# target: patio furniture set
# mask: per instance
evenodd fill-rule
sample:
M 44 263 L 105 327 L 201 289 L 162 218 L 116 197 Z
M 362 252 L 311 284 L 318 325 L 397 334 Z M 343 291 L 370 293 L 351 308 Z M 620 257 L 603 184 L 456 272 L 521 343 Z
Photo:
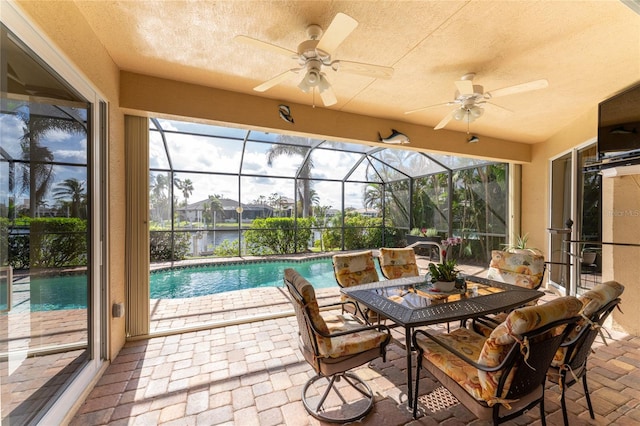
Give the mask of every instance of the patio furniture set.
M 372 251 L 333 255 L 335 277 L 341 288 L 341 302 L 332 309 L 318 305 L 312 285 L 293 269 L 285 270 L 284 281 L 292 300 L 299 327 L 299 349 L 317 374 L 303 388 L 302 401 L 309 414 L 323 421 L 342 423 L 357 420 L 367 415 L 374 405 L 374 396 L 366 382 L 348 371 L 380 357 L 385 361 L 386 347 L 393 340 L 391 330 L 396 327 L 405 329 L 404 343 L 396 342 L 407 350 L 407 404 L 415 419 L 420 416 L 419 391 L 421 370 L 425 369 L 439 381 L 453 397 L 479 418 L 498 424 L 516 417 L 539 405 L 541 422 L 545 425 L 544 392 L 546 379 L 560 384 L 564 423 L 569 424 L 564 396 L 567 387 L 582 379 L 590 414 L 594 418 L 586 377 L 586 365 L 591 346 L 606 318 L 619 303 L 624 286 L 612 281 L 601 284 L 578 298 L 571 296 L 561 297 L 543 304 L 535 303 L 544 294 L 536 289 L 543 283 L 544 263 L 534 253 L 526 262 L 528 267 L 508 270 L 512 260 L 502 252 L 493 252 L 489 278 L 467 276 L 458 281 L 454 290 L 445 292 L 437 290 L 419 274 L 413 248 L 383 249 L 379 251 L 380 270 L 386 279 L 379 279 Z M 447 333 L 435 333 L 427 326 L 447 323 Z M 415 374 L 412 368 L 412 353 L 418 353 Z M 448 325 L 458 321 L 460 326 L 450 331 Z

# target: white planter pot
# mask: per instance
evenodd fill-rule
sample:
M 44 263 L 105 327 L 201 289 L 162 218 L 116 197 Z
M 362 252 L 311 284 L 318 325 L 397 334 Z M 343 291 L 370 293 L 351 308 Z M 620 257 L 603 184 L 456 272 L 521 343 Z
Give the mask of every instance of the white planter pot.
M 447 292 L 453 291 L 455 287 L 455 281 L 437 281 L 433 283 L 433 288 L 440 291 Z

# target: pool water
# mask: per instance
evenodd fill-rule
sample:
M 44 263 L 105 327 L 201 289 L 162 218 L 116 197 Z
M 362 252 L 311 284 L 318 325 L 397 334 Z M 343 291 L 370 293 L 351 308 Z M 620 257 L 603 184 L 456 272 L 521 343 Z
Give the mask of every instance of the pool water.
M 28 300 L 31 312 L 70 309 L 86 309 L 87 305 L 87 276 L 82 274 L 76 275 L 55 276 L 43 277 L 31 277 L 29 284 L 14 285 L 14 297 L 13 306 L 20 305 L 21 300 Z
M 322 258 L 305 261 L 245 263 L 178 268 L 155 271 L 150 274 L 150 299 L 174 299 L 195 297 L 243 289 L 283 285 L 283 271 L 287 268 L 293 268 L 309 281 L 316 289 L 336 287 L 331 258 Z M 70 309 L 85 309 L 87 305 L 87 276 L 77 275 L 50 277 L 32 277 L 30 283 L 14 284 L 14 305 L 28 302 L 30 311 L 44 311 Z M 0 300 L 0 305 L 6 305 L 6 300 Z M 380 270 L 377 274 L 382 277 Z
M 275 286 L 283 286 L 283 271 L 287 268 L 293 268 L 313 284 L 314 288 L 328 288 L 337 286 L 330 257 L 300 262 L 286 262 L 282 261 L 274 262 L 236 264 L 227 265 L 207 266 L 152 272 L 151 277 L 151 299 L 160 299 L 188 298 L 242 289 Z

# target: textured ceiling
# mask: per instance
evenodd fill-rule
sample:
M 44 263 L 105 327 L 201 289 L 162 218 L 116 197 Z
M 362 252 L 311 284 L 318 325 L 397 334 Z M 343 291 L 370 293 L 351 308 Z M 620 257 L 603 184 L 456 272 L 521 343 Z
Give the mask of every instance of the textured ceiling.
M 405 115 L 406 111 L 453 100 L 456 88 L 453 82 L 468 72 L 476 72 L 474 83 L 482 85 L 486 91 L 544 78 L 550 83 L 547 89 L 501 97 L 491 101 L 511 112 L 487 108 L 485 114 L 470 125 L 472 133 L 528 143 L 543 141 L 611 95 L 640 80 L 640 15 L 620 1 L 460 1 L 76 1 L 77 5 L 118 66 L 124 70 L 291 102 L 312 105 L 314 97 L 299 90 L 296 76 L 263 93 L 253 92 L 253 87 L 298 64 L 295 60 L 239 42 L 233 37 L 244 35 L 293 50 L 306 38 L 305 28 L 315 23 L 326 29 L 336 14 L 342 12 L 356 19 L 360 24 L 333 54 L 333 58 L 389 66 L 395 69 L 393 78 L 386 80 L 330 71 L 328 77 L 339 101 L 329 108 L 347 112 L 392 119 L 434 127 L 454 107 L 443 105 L 418 113 Z M 445 128 L 467 132 L 467 123 L 452 120 Z M 314 103 L 322 105 L 317 95 Z

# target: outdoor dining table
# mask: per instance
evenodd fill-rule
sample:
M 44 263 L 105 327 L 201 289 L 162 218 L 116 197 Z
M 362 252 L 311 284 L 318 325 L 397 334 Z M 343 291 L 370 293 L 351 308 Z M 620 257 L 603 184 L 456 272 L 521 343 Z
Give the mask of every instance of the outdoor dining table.
M 350 287 L 341 288 L 341 292 L 394 323 L 405 328 L 405 346 L 407 354 L 407 368 L 408 404 L 411 409 L 412 402 L 412 357 L 411 336 L 413 328 L 434 324 L 465 320 L 512 309 L 542 297 L 542 292 L 479 277 L 473 276 L 464 276 L 464 285 L 450 292 L 438 292 L 426 281 L 424 276 L 393 279 Z

